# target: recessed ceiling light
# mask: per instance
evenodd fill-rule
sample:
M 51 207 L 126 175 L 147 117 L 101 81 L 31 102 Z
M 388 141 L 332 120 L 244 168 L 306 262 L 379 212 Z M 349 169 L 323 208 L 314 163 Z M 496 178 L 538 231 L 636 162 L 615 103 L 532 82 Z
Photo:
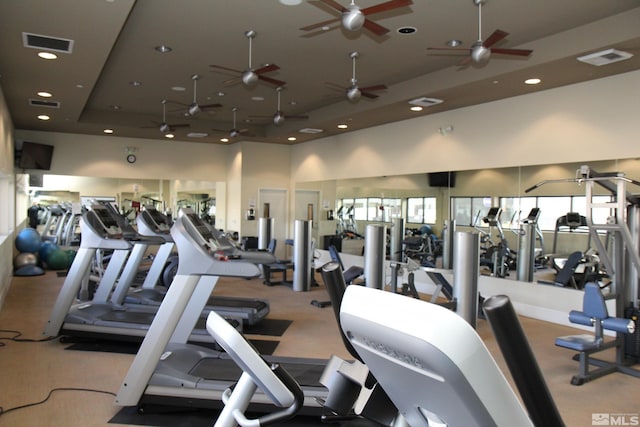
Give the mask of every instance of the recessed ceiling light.
M 172 89 L 170 90 L 181 92 L 186 90 L 186 88 L 181 86 L 174 86 L 170 88 Z
M 78 84 L 77 83 L 76 88 L 80 89 L 84 88 L 84 85 L 80 84 Z
M 112 134 L 114 133 L 113 129 L 105 129 L 104 128 L 103 133 L 108 134 Z
M 524 81 L 525 84 L 530 85 L 535 85 L 541 83 L 541 79 L 537 78 L 529 78 Z
M 295 137 L 291 136 L 287 138 L 289 142 L 290 141 L 295 141 L 298 139 Z
M 347 129 L 348 127 L 348 125 L 344 124 L 340 124 L 336 126 L 340 129 Z
M 302 3 L 302 0 L 279 0 L 279 4 L 280 3 L 286 6 L 296 6 Z
M 447 40 L 446 45 L 449 47 L 457 47 L 461 45 L 462 43 L 462 41 L 457 39 L 453 39 L 448 41 Z
M 129 84 L 135 87 L 138 87 L 142 85 L 143 84 L 139 81 L 134 81 L 136 80 L 132 81 Z
M 47 98 L 52 97 L 52 94 L 49 92 L 44 91 L 40 91 L 36 93 L 38 94 L 37 95 L 41 97 Z
M 255 96 L 251 97 L 251 100 L 261 102 L 259 101 L 264 101 L 265 98 L 261 96 Z
M 172 51 L 172 48 L 166 45 L 159 45 L 154 48 L 157 52 L 162 53 L 168 53 Z
M 38 55 L 41 58 L 47 60 L 52 60 L 57 59 L 57 55 L 53 53 L 49 52 L 39 52 Z
M 415 112 L 419 112 L 423 110 L 423 107 L 421 106 L 414 106 L 410 107 L 410 110 Z
M 174 138 L 174 134 L 170 133 L 168 133 L 164 135 L 166 137 L 164 138 L 168 138 L 170 139 Z
M 45 120 L 50 120 L 50 116 L 46 115 L 39 115 L 36 117 L 40 120 L 47 121 Z
M 220 141 L 223 142 L 229 142 L 229 139 L 227 138 L 221 138 Z
M 401 27 L 397 29 L 397 32 L 401 34 L 411 34 L 416 32 L 418 30 L 414 27 Z
M 116 110 L 116 111 L 121 109 L 121 106 L 117 105 L 111 105 L 108 107 L 114 110 Z

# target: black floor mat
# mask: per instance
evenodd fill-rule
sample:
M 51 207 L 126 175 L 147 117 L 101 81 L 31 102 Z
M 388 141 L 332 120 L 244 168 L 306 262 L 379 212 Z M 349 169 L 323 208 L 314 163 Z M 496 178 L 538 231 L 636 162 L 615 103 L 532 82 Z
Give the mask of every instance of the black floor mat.
M 156 413 L 151 413 L 139 414 L 136 409 L 131 407 L 121 409 L 109 422 L 111 424 L 123 424 L 144 426 L 167 427 L 208 427 L 213 426 L 219 414 L 218 410 L 196 410 Z M 273 426 L 290 427 L 305 427 L 318 426 L 322 425 L 326 427 L 327 424 L 323 424 L 318 416 L 306 416 L 300 415 L 286 422 L 273 424 Z M 332 423 L 333 426 L 340 427 L 371 427 L 380 425 L 361 419 Z M 260 415 L 255 415 L 247 414 L 250 419 Z
M 294 321 L 289 320 L 275 319 L 270 319 L 266 318 L 253 325 L 245 325 L 243 328 L 243 333 L 246 334 L 258 335 L 273 336 L 282 336 L 287 329 Z
M 64 342 L 73 343 L 64 350 L 99 352 L 131 354 L 137 354 L 140 344 L 135 342 L 123 342 L 107 340 L 82 339 L 78 338 L 71 338 L 67 337 Z M 263 355 L 272 355 L 280 341 L 266 340 L 253 340 L 249 340 L 256 349 Z M 215 344 L 205 343 L 198 343 L 197 345 L 218 350 L 219 349 Z

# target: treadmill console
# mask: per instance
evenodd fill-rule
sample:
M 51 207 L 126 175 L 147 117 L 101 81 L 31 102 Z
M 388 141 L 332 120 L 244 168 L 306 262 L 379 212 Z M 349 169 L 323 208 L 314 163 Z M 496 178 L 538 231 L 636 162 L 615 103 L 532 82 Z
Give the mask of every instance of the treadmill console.
M 123 234 L 123 230 L 119 225 L 116 217 L 112 213 L 109 209 L 102 205 L 92 205 L 90 213 L 91 211 L 94 215 L 91 217 L 97 220 L 97 224 L 102 228 L 102 234 L 106 237 L 115 237 L 120 238 Z M 96 221 L 93 221 L 92 225 L 96 226 Z
M 168 217 L 167 217 L 154 208 L 145 208 L 141 214 L 146 221 L 145 222 L 154 229 L 157 233 L 169 233 L 172 224 Z
M 495 226 L 500 219 L 500 216 L 503 210 L 499 207 L 491 207 L 488 212 L 486 216 L 483 218 L 483 222 L 487 223 L 487 224 Z
M 537 223 L 538 220 L 541 212 L 540 213 L 540 208 L 535 207 L 530 210 L 530 211 L 527 217 L 524 221 L 526 223 Z
M 187 221 L 186 221 L 195 232 L 195 238 L 199 241 L 198 243 L 205 247 L 208 252 L 215 254 L 217 258 L 222 259 L 240 258 L 240 256 L 233 253 L 235 248 L 227 243 L 217 238 L 211 230 L 202 220 L 199 216 L 192 211 L 188 210 L 183 210 L 183 214 Z

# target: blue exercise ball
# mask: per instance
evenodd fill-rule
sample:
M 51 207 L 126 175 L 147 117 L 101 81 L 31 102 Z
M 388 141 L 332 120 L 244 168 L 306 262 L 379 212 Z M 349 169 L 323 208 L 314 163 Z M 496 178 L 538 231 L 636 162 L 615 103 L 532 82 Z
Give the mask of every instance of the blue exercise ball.
M 19 232 L 15 239 L 15 245 L 16 249 L 20 252 L 36 253 L 40 248 L 42 241 L 40 234 L 35 230 L 31 228 L 25 228 Z
M 38 251 L 39 259 L 40 257 L 41 262 L 47 262 L 48 257 L 50 253 L 54 251 L 59 249 L 59 248 L 56 244 L 51 241 L 44 241 L 41 245 Z

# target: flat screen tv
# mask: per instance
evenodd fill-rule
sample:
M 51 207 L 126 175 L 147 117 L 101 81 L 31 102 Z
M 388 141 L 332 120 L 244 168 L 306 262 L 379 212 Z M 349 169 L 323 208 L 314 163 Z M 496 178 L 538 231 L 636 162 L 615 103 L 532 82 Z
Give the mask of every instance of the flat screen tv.
M 50 170 L 54 146 L 25 141 L 23 143 L 22 150 L 18 154 L 19 156 L 18 167 L 22 169 Z
M 455 187 L 455 179 L 456 177 L 455 172 L 437 172 L 428 174 L 429 184 L 430 187 L 448 187 L 452 188 Z

